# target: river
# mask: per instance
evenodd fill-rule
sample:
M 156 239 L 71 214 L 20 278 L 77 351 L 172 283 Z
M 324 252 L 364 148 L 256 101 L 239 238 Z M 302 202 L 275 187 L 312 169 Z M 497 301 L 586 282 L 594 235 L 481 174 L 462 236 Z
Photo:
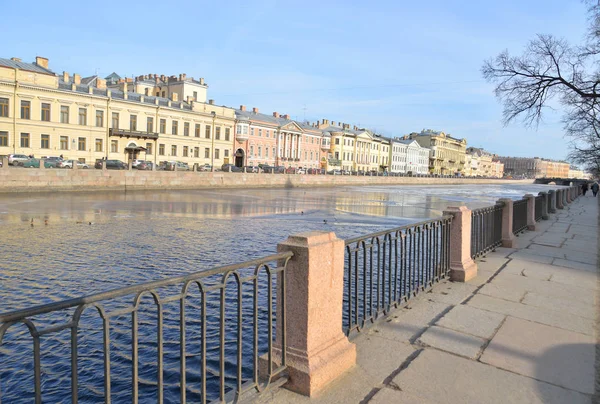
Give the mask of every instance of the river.
M 0 257 L 0 313 L 89 294 L 105 290 L 262 257 L 275 252 L 277 243 L 294 233 L 315 230 L 333 231 L 341 238 L 349 238 L 439 216 L 445 207 L 465 204 L 472 208 L 492 205 L 500 196 L 516 199 L 529 192 L 535 194 L 557 186 L 527 185 L 347 187 L 304 189 L 263 189 L 141 192 L 123 193 L 63 193 L 0 195 L 0 234 L 2 246 Z M 31 378 L 31 367 L 14 357 L 27 352 L 0 345 L 0 389 L 6 402 L 28 402 L 32 397 L 20 395 L 16 390 Z M 62 335 L 42 347 L 53 351 L 55 363 L 47 365 L 44 391 L 47 402 L 64 401 L 68 396 L 68 378 L 64 371 L 68 366 L 68 335 Z M 101 379 L 85 391 L 86 401 L 95 402 L 102 396 Z M 82 380 L 92 381 L 95 377 L 82 367 Z M 127 398 L 116 390 L 117 401 Z M 176 389 L 165 397 L 176 398 Z M 118 365 L 114 377 L 120 377 Z

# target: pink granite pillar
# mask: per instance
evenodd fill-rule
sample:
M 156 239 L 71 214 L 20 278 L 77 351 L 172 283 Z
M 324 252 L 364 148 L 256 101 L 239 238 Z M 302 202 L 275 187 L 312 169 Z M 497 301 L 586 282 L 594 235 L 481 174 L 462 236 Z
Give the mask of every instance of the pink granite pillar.
M 531 194 L 526 194 L 523 199 L 527 199 L 527 224 L 528 230 L 533 231 L 537 230 L 536 229 L 535 212 L 535 196 Z
M 464 206 L 458 207 L 449 207 L 444 211 L 444 215 L 452 215 L 453 217 L 450 228 L 450 261 L 451 279 L 454 281 L 465 282 L 473 278 L 477 275 L 477 264 L 471 259 L 471 210 Z
M 568 204 L 572 202 L 572 197 L 571 193 L 572 191 L 571 187 L 570 187 L 566 189 L 566 203 Z
M 4 156 L 2 157 L 0 157 L 2 164 L 0 167 L 1 168 L 8 168 L 8 157 Z
M 556 192 L 556 196 L 557 200 L 556 201 L 556 205 L 557 209 L 564 209 L 564 198 L 563 196 L 564 190 L 560 189 L 559 188 Z
M 503 198 L 498 201 L 504 204 L 502 215 L 502 246 L 508 248 L 513 248 L 515 241 L 515 237 L 513 233 L 513 200 L 508 198 Z
M 356 361 L 356 346 L 350 342 L 342 330 L 344 270 L 344 255 L 345 243 L 332 232 L 313 231 L 290 236 L 286 241 L 278 245 L 278 252 L 292 251 L 294 255 L 288 263 L 285 271 L 287 318 L 286 323 L 288 381 L 284 387 L 307 396 L 315 396 L 331 382 L 355 365 Z M 275 349 L 275 358 L 281 358 L 281 344 L 279 349 Z M 277 335 L 281 334 L 279 329 Z

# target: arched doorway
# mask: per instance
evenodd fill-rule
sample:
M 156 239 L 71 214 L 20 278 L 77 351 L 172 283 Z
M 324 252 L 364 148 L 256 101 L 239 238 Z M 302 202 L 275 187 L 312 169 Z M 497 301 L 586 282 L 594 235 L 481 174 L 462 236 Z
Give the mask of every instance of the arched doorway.
M 237 150 L 235 154 L 235 166 L 240 168 L 244 166 L 244 152 L 241 148 Z

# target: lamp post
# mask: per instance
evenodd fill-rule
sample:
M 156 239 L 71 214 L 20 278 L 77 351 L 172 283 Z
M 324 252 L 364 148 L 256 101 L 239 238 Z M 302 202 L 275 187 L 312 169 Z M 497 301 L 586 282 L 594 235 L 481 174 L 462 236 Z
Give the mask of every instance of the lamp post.
M 212 119 L 212 125 L 211 144 L 211 172 L 214 172 L 214 145 L 215 123 L 216 113 L 215 111 L 211 111 Z

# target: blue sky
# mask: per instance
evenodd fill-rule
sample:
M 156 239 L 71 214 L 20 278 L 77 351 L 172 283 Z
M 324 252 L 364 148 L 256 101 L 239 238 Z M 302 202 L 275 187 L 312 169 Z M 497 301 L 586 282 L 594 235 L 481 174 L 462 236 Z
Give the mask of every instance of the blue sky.
M 401 135 L 427 128 L 442 130 L 457 137 L 466 137 L 469 144 L 503 155 L 536 156 L 559 159 L 566 157 L 569 141 L 563 137 L 559 111 L 547 113 L 545 122 L 536 129 L 528 129 L 519 123 L 504 127 L 501 122 L 501 107 L 493 95 L 493 87 L 483 80 L 480 71 L 483 61 L 505 49 L 517 54 L 536 33 L 553 33 L 572 42 L 582 42 L 586 24 L 585 5 L 576 0 L 430 1 L 265 1 L 225 2 L 181 1 L 171 3 L 148 0 L 141 2 L 67 2 L 6 2 L 2 7 L 4 32 L 14 34 L 2 44 L 1 57 L 20 57 L 25 61 L 33 61 L 36 55 L 48 57 L 52 71 L 106 76 L 114 71 L 127 76 L 153 73 L 169 75 L 183 73 L 196 78 L 204 77 L 209 86 L 209 95 L 218 105 L 258 107 L 261 112 L 289 114 L 294 118 L 315 121 L 322 118 L 372 128 L 389 136 Z

